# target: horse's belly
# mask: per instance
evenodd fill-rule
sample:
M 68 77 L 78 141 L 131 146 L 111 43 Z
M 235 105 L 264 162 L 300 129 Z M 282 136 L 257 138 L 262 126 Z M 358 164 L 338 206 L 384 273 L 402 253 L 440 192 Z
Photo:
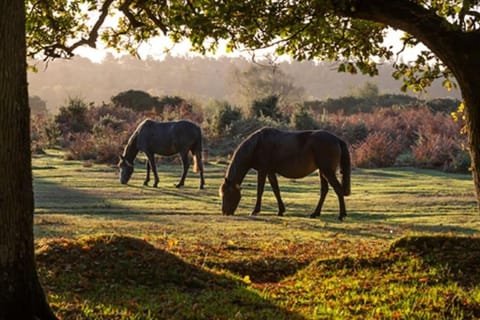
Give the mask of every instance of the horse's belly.
M 276 171 L 281 175 L 285 177 L 295 179 L 304 177 L 308 175 L 317 169 L 317 167 L 314 161 L 294 161 L 278 167 Z

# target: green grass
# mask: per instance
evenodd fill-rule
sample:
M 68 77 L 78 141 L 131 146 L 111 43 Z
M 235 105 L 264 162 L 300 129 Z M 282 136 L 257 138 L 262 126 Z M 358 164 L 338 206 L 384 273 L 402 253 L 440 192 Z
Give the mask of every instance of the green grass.
M 284 217 L 276 217 L 277 206 L 270 188 L 265 189 L 262 213 L 256 217 L 248 216 L 255 203 L 255 172 L 248 174 L 242 186 L 242 200 L 234 217 L 221 216 L 218 191 L 225 169 L 224 164 L 207 164 L 206 169 L 206 190 L 198 190 L 198 175 L 190 171 L 183 189 L 173 187 L 182 173 L 179 165 L 159 165 L 160 188 L 142 187 L 145 169 L 138 165 L 128 185 L 120 185 L 116 167 L 73 161 L 64 162 L 60 151 L 50 150 L 45 154 L 34 158 L 35 224 L 38 269 L 49 299 L 56 313 L 63 319 L 391 319 L 463 319 L 480 318 L 480 215 L 477 210 L 471 177 L 410 168 L 354 170 L 352 177 L 352 195 L 346 198 L 348 216 L 345 222 L 337 221 L 338 203 L 333 191 L 328 195 L 321 218 L 307 218 L 317 203 L 319 191 L 318 175 L 314 174 L 296 181 L 279 178 L 280 187 L 287 210 Z

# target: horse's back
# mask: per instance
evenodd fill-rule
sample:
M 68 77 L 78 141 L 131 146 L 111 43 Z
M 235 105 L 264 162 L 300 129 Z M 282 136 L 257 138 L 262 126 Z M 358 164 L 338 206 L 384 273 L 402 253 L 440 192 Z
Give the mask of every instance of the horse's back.
M 258 139 L 255 158 L 257 169 L 262 168 L 269 170 L 273 170 L 283 176 L 291 178 L 299 178 L 309 174 L 320 167 L 328 167 L 334 169 L 338 164 L 341 154 L 340 139 L 331 133 L 320 130 L 290 131 L 285 131 L 272 128 L 263 128 L 257 132 L 256 140 Z
M 327 131 L 321 130 L 309 130 L 289 131 L 272 128 L 263 128 L 258 131 L 260 135 L 264 145 L 268 145 L 272 147 L 272 151 L 277 150 L 280 152 L 301 152 L 302 149 L 309 148 L 321 149 L 330 148 L 335 148 L 339 147 L 341 139 L 335 135 Z
M 162 122 L 147 119 L 140 124 L 141 127 L 139 133 L 138 140 L 139 148 L 143 151 L 148 150 L 161 155 L 169 155 L 188 150 L 192 146 L 200 140 L 201 142 L 201 130 L 198 125 L 190 121 L 185 120 Z

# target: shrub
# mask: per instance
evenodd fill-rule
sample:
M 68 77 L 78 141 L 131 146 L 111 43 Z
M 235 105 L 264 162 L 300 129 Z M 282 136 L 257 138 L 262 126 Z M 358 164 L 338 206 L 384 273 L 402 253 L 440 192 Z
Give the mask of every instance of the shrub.
M 434 112 L 450 113 L 456 111 L 458 107 L 461 103 L 462 102 L 457 99 L 447 98 L 440 98 L 436 99 L 433 99 L 427 102 L 426 101 L 426 106 L 431 110 Z
M 88 133 L 82 132 L 80 133 L 71 133 L 69 136 L 69 145 L 67 149 L 67 153 L 65 155 L 65 160 L 89 160 L 96 159 L 95 142 L 92 135 Z
M 360 142 L 365 140 L 369 135 L 369 131 L 364 122 L 355 122 L 345 121 L 341 127 L 341 132 L 340 130 L 339 136 L 343 138 L 343 139 L 351 144 L 356 144 Z
M 203 123 L 203 114 L 201 109 L 196 107 L 191 103 L 187 102 L 186 100 L 182 100 L 181 104 L 175 105 L 164 105 L 162 113 L 157 114 L 161 121 L 173 121 L 177 120 L 184 119 L 190 120 L 199 124 Z
M 131 109 L 110 104 L 103 103 L 102 105 L 90 108 L 88 111 L 87 116 L 94 124 L 98 122 L 103 118 L 109 117 L 113 117 L 119 121 L 122 121 L 128 123 L 133 123 L 137 122 L 141 118 L 147 116 L 143 113 L 136 112 Z
M 125 143 L 128 139 L 130 135 L 130 132 L 126 130 L 119 131 L 112 128 L 108 126 L 104 126 L 103 130 L 99 130 L 92 136 L 95 140 L 94 144 L 95 152 L 95 161 L 97 162 L 114 164 L 114 163 L 118 162 L 118 156 L 122 153 Z
M 240 108 L 232 107 L 227 101 L 216 101 L 214 106 L 215 110 L 212 116 L 207 119 L 208 126 L 212 135 L 217 136 L 224 134 L 227 129 L 235 122 L 240 120 L 242 118 L 242 114 Z
M 75 133 L 88 131 L 91 127 L 87 117 L 88 105 L 80 98 L 68 98 L 67 105 L 60 108 L 59 113 L 55 117 L 55 121 L 59 126 L 65 136 L 66 135 L 71 132 Z
M 434 168 L 436 167 L 447 168 L 454 157 L 457 151 L 455 147 L 456 141 L 453 139 L 440 134 L 431 134 L 428 136 L 420 136 L 416 145 L 411 148 L 416 162 L 415 164 L 420 167 Z
M 134 130 L 138 121 L 137 119 L 143 118 L 142 114 L 138 115 L 134 112 L 126 108 L 116 107 L 104 104 L 99 107 L 93 107 L 88 110 L 88 117 L 93 124 L 90 131 L 78 133 L 69 133 L 66 137 L 68 144 L 66 147 L 67 153 L 66 158 L 70 160 L 94 160 L 95 162 L 110 163 L 116 163 L 119 155 L 122 151 L 126 142 L 131 134 Z
M 70 142 L 67 148 L 66 159 L 69 160 L 92 160 L 96 162 L 113 164 L 118 161 L 118 157 L 122 152 L 125 144 L 134 128 L 133 126 L 128 125 L 129 130 L 117 130 L 107 125 L 96 124 L 94 133 L 72 133 L 70 137 Z
M 459 163 L 463 162 L 460 157 L 457 159 L 458 155 L 465 151 L 463 147 L 466 142 L 466 137 L 460 134 L 461 124 L 454 122 L 450 116 L 442 113 L 438 113 L 425 118 L 421 125 L 419 125 L 417 132 L 417 139 L 411 148 L 415 159 L 415 165 L 421 167 L 434 168 L 438 168 L 449 171 L 452 170 L 460 170 L 466 166 Z
M 254 117 L 252 118 L 243 118 L 230 124 L 226 129 L 221 136 L 218 136 L 214 139 L 210 139 L 209 145 L 214 151 L 211 155 L 216 155 L 225 156 L 231 154 L 244 138 L 253 132 L 263 127 L 271 127 L 281 129 L 289 129 L 285 124 L 276 121 L 268 117 Z
M 307 109 L 304 105 L 298 105 L 295 109 L 294 113 L 292 115 L 290 120 L 291 124 L 292 127 L 297 130 L 312 130 L 317 129 L 320 127 L 318 123 L 314 118 L 312 114 Z
M 282 118 L 278 105 L 279 97 L 275 95 L 272 95 L 265 98 L 254 100 L 253 102 L 251 111 L 252 111 L 251 115 L 255 117 L 268 117 L 276 121 L 280 121 Z
M 122 107 L 127 108 L 134 110 L 138 112 L 149 111 L 155 111 L 159 108 L 161 109 L 161 105 L 157 97 L 152 97 L 149 93 L 139 90 L 129 90 L 120 93 L 110 99 L 114 105 L 118 107 Z
M 32 152 L 37 153 L 41 153 L 45 149 L 54 147 L 58 145 L 60 140 L 62 136 L 62 132 L 56 122 L 51 118 L 46 116 L 40 115 L 34 115 L 31 119 L 30 125 L 31 131 L 31 138 Z
M 375 167 L 383 167 L 392 166 L 400 153 L 401 149 L 396 141 L 385 132 L 373 132 L 362 142 L 352 147 L 352 161 L 354 166 L 370 168 Z
M 471 161 L 470 154 L 464 149 L 458 153 L 454 158 L 451 163 L 450 167 L 448 169 L 449 171 L 462 173 L 466 173 L 470 172 L 471 168 Z

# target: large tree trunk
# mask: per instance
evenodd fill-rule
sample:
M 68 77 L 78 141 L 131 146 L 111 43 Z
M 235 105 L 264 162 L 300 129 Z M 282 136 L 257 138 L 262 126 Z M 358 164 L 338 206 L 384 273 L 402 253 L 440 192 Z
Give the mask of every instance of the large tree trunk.
M 33 226 L 33 212 L 34 208 L 32 180 L 30 141 L 28 95 L 26 72 L 25 15 L 24 0 L 0 0 L 0 159 L 0 316 L 0 320 L 21 319 L 56 319 L 49 307 L 37 276 L 34 255 Z
M 468 137 L 468 144 L 471 160 L 471 164 L 472 174 L 477 196 L 477 202 L 480 210 L 480 91 L 477 86 L 480 82 L 479 65 L 475 62 L 478 65 L 466 65 L 459 71 L 457 71 L 457 79 L 461 88 L 465 107 L 467 131 Z M 459 75 L 458 72 L 462 72 Z

